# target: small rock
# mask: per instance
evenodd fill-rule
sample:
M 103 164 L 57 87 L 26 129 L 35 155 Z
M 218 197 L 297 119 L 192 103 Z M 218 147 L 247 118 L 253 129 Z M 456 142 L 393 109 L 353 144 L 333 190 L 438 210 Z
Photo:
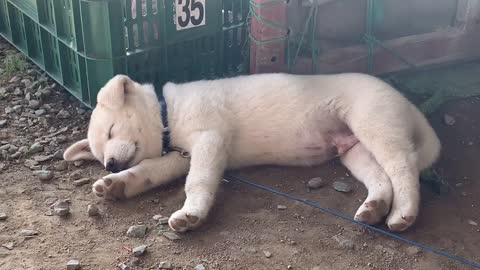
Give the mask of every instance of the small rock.
M 60 119 L 66 119 L 70 117 L 70 113 L 67 111 L 62 109 L 57 115 L 56 117 Z
M 194 270 L 206 270 L 205 266 L 202 264 L 197 264 L 194 268 Z
M 21 156 L 22 154 L 22 153 L 18 151 L 18 152 L 15 153 L 10 156 L 10 158 L 15 159 Z
M 33 157 L 34 160 L 38 162 L 43 162 L 51 160 L 54 157 L 51 155 L 40 155 Z
M 84 161 L 82 160 L 77 160 L 73 162 L 73 163 L 75 167 L 79 167 L 83 165 Z
M 82 171 L 78 170 L 73 172 L 70 174 L 70 180 L 74 181 L 75 180 L 81 179 L 82 177 Z
M 158 267 L 158 269 L 172 269 L 172 267 L 171 263 L 167 261 L 163 261 L 162 263 L 161 261 Z
M 128 229 L 127 234 L 128 237 L 139 238 L 141 238 L 145 236 L 147 228 L 145 225 L 134 225 L 136 226 L 132 226 Z
M 39 109 L 34 111 L 35 115 L 40 116 L 44 115 L 46 112 L 46 110 L 44 109 Z
M 66 161 L 62 160 L 63 161 L 60 161 L 54 165 L 54 169 L 58 171 L 63 171 L 67 169 L 68 167 L 68 163 Z
M 180 240 L 181 238 L 178 234 L 171 232 L 165 232 L 161 235 L 166 238 L 172 241 Z
M 30 108 L 34 110 L 35 110 L 39 109 L 40 105 L 40 102 L 36 100 L 30 100 L 28 106 Z
M 478 226 L 478 223 L 474 221 L 469 219 L 468 221 L 468 225 L 469 224 L 473 226 Z
M 309 180 L 307 184 L 307 187 L 311 189 L 317 189 L 323 187 L 325 185 L 325 181 L 323 181 L 323 179 L 319 177 L 317 177 Z
M 53 211 L 55 215 L 60 216 L 65 216 L 69 214 L 70 212 L 70 206 L 68 202 L 63 200 L 59 200 L 61 201 L 57 201 L 53 206 Z
M 291 265 L 287 265 L 287 269 L 293 269 L 293 266 Z
M 11 84 L 18 82 L 20 79 L 21 78 L 17 76 L 13 76 L 9 81 L 10 85 Z
M 154 215 L 153 218 L 155 221 L 159 221 L 163 216 L 160 214 L 158 215 Z
M 335 181 L 333 184 L 333 188 L 337 191 L 347 193 L 351 191 L 352 189 L 350 185 L 346 183 L 338 181 Z
M 137 257 L 142 256 L 145 252 L 147 248 L 147 245 L 140 245 L 142 246 L 135 247 L 132 251 L 133 256 Z
M 25 237 L 31 237 L 37 235 L 38 235 L 38 231 L 34 230 L 26 229 L 24 229 L 20 231 L 19 235 Z
M 339 235 L 336 235 L 332 237 L 332 238 L 339 243 L 340 247 L 347 249 L 353 249 L 354 247 L 354 242 L 352 240 L 348 239 L 343 236 Z
M 80 262 L 77 260 L 71 260 L 67 262 L 67 270 L 76 270 L 80 269 Z
M 38 165 L 39 163 L 37 161 L 33 160 L 25 160 L 24 165 L 26 167 L 31 169 Z
M 60 149 L 60 150 L 55 151 L 54 155 L 53 153 L 53 158 L 58 160 L 62 160 L 63 159 L 63 155 L 64 151 Z
M 28 149 L 29 151 L 28 147 L 24 146 L 22 146 L 17 150 L 20 152 L 24 154 L 28 153 Z
M 267 258 L 271 258 L 272 257 L 272 253 L 268 251 L 263 251 L 265 257 Z
M 283 210 L 287 209 L 287 206 L 283 205 L 277 205 L 277 209 L 279 210 Z
M 168 223 L 169 218 L 167 217 L 163 217 L 158 220 L 158 224 L 163 225 L 169 224 Z
M 454 117 L 448 114 L 445 114 L 444 117 L 444 123 L 449 126 L 453 126 L 454 125 L 456 121 Z
M 88 217 L 89 216 L 98 216 L 99 214 L 99 210 L 97 206 L 95 205 L 89 204 L 87 208 Z
M 6 213 L 0 212 L 0 221 L 6 220 L 8 217 L 8 215 Z
M 23 91 L 19 88 L 18 87 L 16 88 L 15 89 L 13 93 L 13 95 L 18 96 L 23 96 Z
M 63 143 L 67 141 L 67 137 L 63 135 L 60 135 L 56 137 L 56 141 L 59 143 Z
M 248 253 L 253 254 L 257 253 L 257 250 L 253 247 L 248 247 L 243 250 Z
M 82 179 L 75 180 L 73 183 L 73 185 L 77 186 L 81 186 L 87 184 L 91 182 L 91 179 L 89 178 L 80 178 Z
M 54 175 L 52 171 L 44 170 L 38 170 L 40 171 L 35 171 L 34 174 L 42 181 L 51 181 L 49 180 L 53 179 Z
M 118 268 L 122 270 L 129 270 L 130 268 L 129 266 L 124 263 L 121 263 L 117 265 Z
M 29 88 L 32 84 L 32 82 L 28 79 L 22 79 L 21 82 L 22 83 L 24 84 L 25 88 Z
M 0 120 L 0 128 L 6 126 L 7 120 Z
M 411 256 L 417 255 L 417 254 L 421 253 L 421 249 L 417 247 L 413 246 L 406 248 L 406 253 Z
M 7 106 L 4 110 L 5 113 L 8 114 L 12 113 L 13 111 L 13 109 L 11 107 Z
M 38 153 L 44 150 L 44 148 L 39 142 L 35 142 L 37 143 L 32 144 L 29 149 L 28 153 L 31 154 L 32 154 Z
M 7 248 L 5 249 L 12 250 L 14 248 L 15 244 L 14 242 L 7 242 L 9 243 L 2 244 L 2 247 Z

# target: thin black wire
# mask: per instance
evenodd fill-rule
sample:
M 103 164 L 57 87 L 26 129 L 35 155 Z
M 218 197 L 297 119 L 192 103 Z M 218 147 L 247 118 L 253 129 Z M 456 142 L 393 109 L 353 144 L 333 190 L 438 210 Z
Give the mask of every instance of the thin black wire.
M 251 182 L 240 177 L 229 174 L 225 174 L 225 180 L 234 180 L 259 189 L 284 197 L 288 199 L 300 202 L 315 208 L 333 215 L 337 217 L 362 226 L 374 231 L 396 239 L 409 244 L 448 258 L 467 265 L 471 266 L 475 268 L 480 269 L 480 264 L 467 260 L 463 258 L 452 255 L 448 253 L 423 244 L 415 242 L 397 235 L 372 226 L 358 221 L 350 217 L 336 212 L 327 208 L 322 207 L 316 203 L 311 201 L 278 191 L 264 186 Z

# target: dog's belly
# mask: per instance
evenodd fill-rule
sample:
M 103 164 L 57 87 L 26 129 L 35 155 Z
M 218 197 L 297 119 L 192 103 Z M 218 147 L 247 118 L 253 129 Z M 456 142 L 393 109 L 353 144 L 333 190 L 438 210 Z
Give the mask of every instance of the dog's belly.
M 231 167 L 237 167 L 259 165 L 276 165 L 307 166 L 318 165 L 341 155 L 347 151 L 358 142 L 357 138 L 352 134 L 348 128 L 341 127 L 340 129 L 310 132 L 303 130 L 302 133 L 297 132 L 293 133 L 271 134 L 260 137 L 256 136 L 252 137 L 248 140 L 240 140 L 234 143 L 234 148 L 230 157 L 230 163 Z M 248 145 L 243 143 L 248 141 Z

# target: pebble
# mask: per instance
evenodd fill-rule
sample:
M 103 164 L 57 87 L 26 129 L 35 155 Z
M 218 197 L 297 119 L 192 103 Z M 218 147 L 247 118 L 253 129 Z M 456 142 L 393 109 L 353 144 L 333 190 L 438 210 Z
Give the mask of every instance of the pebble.
M 272 257 L 272 253 L 268 251 L 263 251 L 265 257 L 267 258 L 271 258 Z
M 162 218 L 164 217 L 160 214 L 157 215 L 154 215 L 153 218 L 155 221 L 158 221 Z
M 468 225 L 469 224 L 473 226 L 478 226 L 478 223 L 474 221 L 469 219 L 468 221 Z
M 0 127 L 2 127 L 6 126 L 7 120 L 0 120 Z
M 54 175 L 52 171 L 44 170 L 38 170 L 40 171 L 35 171 L 34 174 L 42 181 L 51 181 L 49 180 L 53 179 Z
M 34 111 L 35 115 L 40 116 L 44 115 L 46 112 L 46 110 L 44 109 L 39 109 Z
M 206 267 L 202 264 L 197 264 L 194 268 L 194 270 L 206 270 Z
M 60 149 L 60 150 L 55 151 L 54 155 L 53 153 L 53 158 L 58 159 L 56 160 L 61 160 L 63 159 L 63 155 L 64 151 Z
M 28 106 L 30 108 L 34 110 L 35 110 L 39 109 L 40 105 L 40 102 L 36 100 L 30 100 Z
M 82 179 L 75 180 L 73 183 L 73 185 L 77 186 L 81 186 L 87 184 L 91 182 L 91 178 L 80 178 Z
M 166 261 L 162 261 L 162 263 L 161 261 L 158 267 L 160 269 L 172 269 L 172 264 L 170 262 Z
M 70 117 L 70 113 L 67 111 L 62 109 L 57 115 L 56 117 L 60 119 L 66 119 Z
M 38 162 L 43 162 L 51 160 L 54 157 L 51 155 L 40 155 L 33 157 L 34 160 Z
M 277 209 L 279 210 L 283 210 L 287 209 L 287 206 L 283 205 L 277 205 Z
M 67 262 L 67 270 L 76 270 L 80 269 L 80 262 L 77 260 L 71 260 Z
M 444 117 L 444 123 L 449 126 L 453 126 L 454 125 L 456 121 L 454 117 L 448 114 L 445 114 Z
M 22 153 L 18 151 L 18 152 L 15 153 L 10 156 L 13 160 L 14 159 L 19 158 L 22 154 Z
M 82 160 L 77 160 L 73 162 L 74 166 L 79 167 L 82 165 L 83 165 L 84 161 Z
M 23 91 L 19 88 L 18 87 L 16 88 L 15 89 L 13 93 L 13 95 L 17 96 L 21 96 L 23 95 Z
M 257 250 L 253 247 L 248 247 L 244 249 L 245 252 L 253 254 L 257 253 Z
M 167 217 L 163 217 L 158 220 L 158 224 L 163 225 L 169 224 L 168 223 L 169 218 Z
M 55 140 L 59 143 L 63 143 L 67 141 L 67 137 L 63 135 L 58 135 L 60 136 L 57 136 Z
M 135 226 L 131 226 L 127 231 L 127 235 L 128 237 L 137 238 L 141 238 L 145 236 L 147 228 L 146 225 L 133 225 Z
M 99 214 L 99 209 L 96 205 L 90 204 L 89 204 L 87 208 L 88 217 L 89 216 L 98 216 Z
M 333 184 L 333 188 L 337 191 L 347 193 L 351 191 L 352 189 L 350 185 L 346 183 L 338 181 L 335 181 Z
M 73 172 L 70 174 L 70 180 L 74 181 L 75 180 L 81 179 L 82 177 L 82 171 L 78 170 Z
M 122 270 L 129 270 L 130 268 L 129 266 L 124 263 L 121 263 L 117 265 L 118 268 Z
M 45 149 L 44 148 L 39 142 L 35 142 L 37 143 L 32 144 L 29 149 L 28 153 L 31 154 L 33 154 L 41 152 Z
M 343 236 L 339 235 L 336 235 L 331 238 L 335 240 L 335 241 L 339 243 L 340 247 L 347 249 L 353 249 L 354 247 L 354 242 L 352 240 L 348 239 Z
M 6 213 L 0 212 L 0 221 L 6 220 L 8 217 L 8 215 Z
M 25 146 L 21 146 L 18 150 L 19 152 L 24 153 L 28 153 L 28 147 Z
M 293 269 L 293 266 L 291 265 L 287 265 L 287 269 Z
M 54 169 L 58 171 L 63 171 L 67 169 L 68 167 L 68 163 L 65 161 L 63 160 L 58 162 L 54 165 Z
M 172 241 L 180 240 L 181 238 L 178 234 L 171 232 L 165 232 L 161 235 L 166 238 Z
M 323 187 L 325 185 L 325 181 L 323 181 L 323 179 L 319 177 L 317 177 L 309 180 L 307 184 L 307 187 L 311 189 L 317 189 Z
M 9 250 L 13 250 L 13 249 L 15 245 L 15 243 L 13 242 L 7 242 L 9 243 L 2 244 L 2 248 L 3 247 Z
M 406 249 L 406 253 L 411 256 L 417 255 L 418 254 L 422 252 L 422 250 L 421 249 L 417 247 L 411 246 Z
M 132 252 L 133 256 L 137 257 L 141 256 L 146 252 L 147 246 L 148 245 L 143 245 L 133 248 Z
M 20 231 L 19 235 L 22 236 L 27 237 L 31 237 L 37 235 L 38 235 L 38 231 L 34 230 L 26 229 L 24 229 Z
M 31 169 L 39 164 L 37 161 L 33 160 L 25 160 L 24 165 L 24 166 Z
M 11 107 L 7 106 L 4 110 L 5 113 L 8 114 L 12 113 L 13 111 L 13 109 Z
M 69 214 L 70 212 L 70 206 L 68 202 L 63 200 L 58 200 L 53 206 L 53 211 L 55 215 L 60 216 L 65 216 Z

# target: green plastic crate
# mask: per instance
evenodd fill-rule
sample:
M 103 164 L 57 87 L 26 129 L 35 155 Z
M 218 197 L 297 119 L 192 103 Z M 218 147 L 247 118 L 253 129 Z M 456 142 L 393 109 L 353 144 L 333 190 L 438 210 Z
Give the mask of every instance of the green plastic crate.
M 245 0 L 136 0 L 136 13 L 132 9 L 132 0 L 0 0 L 0 34 L 86 105 L 92 108 L 95 104 L 98 91 L 114 74 L 127 74 L 137 81 L 155 83 L 158 92 L 166 81 L 178 82 L 208 78 L 230 76 L 247 72 L 246 54 L 249 47 L 244 44 L 248 40 L 246 25 L 249 1 Z

